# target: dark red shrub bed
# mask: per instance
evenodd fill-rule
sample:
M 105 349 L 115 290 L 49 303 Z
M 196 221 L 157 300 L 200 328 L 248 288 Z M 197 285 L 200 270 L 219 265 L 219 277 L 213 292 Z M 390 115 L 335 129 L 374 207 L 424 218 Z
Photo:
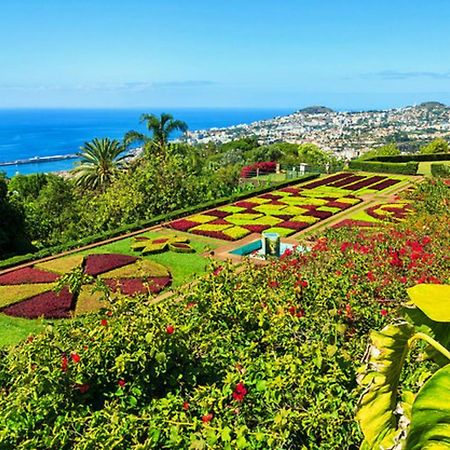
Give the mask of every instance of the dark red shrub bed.
M 255 207 L 260 206 L 258 205 L 260 204 L 247 201 L 241 201 L 233 204 L 233 206 L 242 207 L 242 208 L 251 209 Z
M 136 257 L 120 254 L 94 254 L 90 255 L 86 258 L 85 273 L 94 276 L 104 273 L 109 271 L 132 263 L 138 260 Z
M 365 179 L 361 181 L 346 187 L 346 189 L 353 191 L 356 191 L 367 187 L 370 188 L 370 185 L 381 182 L 382 181 L 386 179 L 386 177 L 380 176 L 374 176 Z
M 129 295 L 131 296 L 141 294 L 145 294 L 149 292 L 154 293 L 159 293 L 163 289 L 168 286 L 172 282 L 170 277 L 156 277 L 154 278 L 150 278 L 146 281 L 141 279 L 109 279 L 104 281 L 110 289 L 114 292 L 121 292 L 125 295 Z
M 327 211 L 311 210 L 304 214 L 306 216 L 310 216 L 318 218 L 322 220 L 331 217 L 333 214 L 334 213 Z
M 280 190 L 283 192 L 285 192 L 290 193 L 294 195 L 298 195 L 300 191 L 300 189 L 299 188 L 291 187 L 287 187 Z
M 305 222 L 290 221 L 288 220 L 277 225 L 277 227 L 279 227 L 291 229 L 298 231 L 302 230 L 306 228 L 311 225 Z
M 214 225 L 229 225 L 231 224 L 224 219 L 220 218 L 217 219 L 211 222 L 209 222 L 209 224 Z
M 229 212 L 221 211 L 217 210 L 213 210 L 206 213 L 206 215 L 210 216 L 214 216 L 219 218 L 223 218 L 229 216 L 230 214 Z M 170 225 L 172 226 L 175 222 L 174 222 Z M 181 221 L 176 221 L 179 222 Z
M 268 225 L 244 225 L 243 228 L 255 233 L 261 233 L 266 230 L 272 227 Z
M 383 181 L 372 186 L 369 188 L 371 189 L 379 191 L 383 190 L 396 184 L 400 182 L 399 180 L 390 179 L 386 179 L 388 180 Z
M 66 318 L 70 317 L 73 297 L 66 287 L 58 294 L 52 291 L 40 294 L 31 298 L 9 306 L 0 311 L 3 313 L 12 316 L 32 319 L 42 317 L 49 319 L 58 318 Z
M 335 175 L 324 178 L 301 186 L 301 188 L 307 189 L 311 189 L 329 184 L 336 181 L 352 176 L 352 174 L 350 173 L 341 173 Z
M 181 219 L 170 223 L 169 226 L 174 229 L 180 231 L 187 231 L 191 228 L 195 226 L 200 225 L 198 223 L 184 219 Z
M 281 214 L 279 215 L 274 215 L 272 216 L 280 219 L 284 221 L 287 221 L 294 216 L 294 214 L 286 215 Z
M 268 193 L 267 194 L 263 194 L 257 197 L 258 198 L 266 199 L 271 200 L 278 200 L 282 198 L 282 196 L 280 195 L 276 195 Z
M 27 268 L 19 269 L 6 274 L 0 276 L 0 285 L 16 285 L 20 284 L 41 283 L 50 283 L 54 282 L 58 279 L 59 275 L 49 272 L 35 268 Z
M 354 175 L 352 176 L 351 176 L 328 185 L 332 187 L 341 188 L 345 188 L 345 186 L 355 183 L 362 180 L 366 179 L 366 177 L 364 176 L 360 176 Z
M 194 234 L 200 235 L 213 238 L 225 240 L 230 241 L 236 240 L 220 231 L 211 231 L 191 230 L 190 232 Z
M 335 229 L 339 228 L 348 227 L 372 227 L 376 226 L 376 223 L 363 221 L 359 220 L 345 219 L 333 225 L 332 228 L 336 228 Z
M 328 206 L 327 207 L 339 208 L 343 210 L 355 205 L 350 205 L 352 204 L 336 201 L 331 201 L 324 206 Z

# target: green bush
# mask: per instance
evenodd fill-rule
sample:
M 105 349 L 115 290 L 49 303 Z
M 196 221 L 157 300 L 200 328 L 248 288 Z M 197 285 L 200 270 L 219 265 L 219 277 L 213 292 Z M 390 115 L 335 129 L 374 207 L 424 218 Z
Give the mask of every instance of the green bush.
M 433 177 L 450 177 L 450 167 L 443 164 L 434 163 L 432 164 L 431 165 L 431 173 Z
M 416 175 L 418 167 L 418 162 L 394 163 L 383 162 L 373 161 L 366 161 L 354 160 L 349 162 L 349 168 L 353 170 L 357 170 L 369 172 L 386 173 L 400 174 L 407 175 Z
M 368 161 L 388 162 L 395 163 L 418 162 L 442 161 L 446 161 L 450 160 L 450 153 L 437 153 L 435 154 L 408 154 L 388 156 L 379 156 L 370 158 Z

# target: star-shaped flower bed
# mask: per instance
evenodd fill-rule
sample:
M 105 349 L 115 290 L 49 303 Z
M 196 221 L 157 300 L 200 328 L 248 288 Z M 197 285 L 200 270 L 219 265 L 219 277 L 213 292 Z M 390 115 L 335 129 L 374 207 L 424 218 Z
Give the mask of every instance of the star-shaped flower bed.
M 194 253 L 195 249 L 189 244 L 189 240 L 185 238 L 181 238 L 177 236 L 169 237 L 162 237 L 155 239 L 139 236 L 134 238 L 134 242 L 131 246 L 132 249 L 139 252 L 143 255 L 159 253 L 167 251 L 172 251 L 178 253 Z

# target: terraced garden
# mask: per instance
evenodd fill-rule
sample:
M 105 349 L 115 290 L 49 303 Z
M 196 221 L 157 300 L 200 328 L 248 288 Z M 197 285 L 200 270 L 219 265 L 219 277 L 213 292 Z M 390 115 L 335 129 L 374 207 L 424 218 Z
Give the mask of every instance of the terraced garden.
M 403 182 L 405 178 L 399 177 L 371 175 L 356 175 L 352 173 L 340 173 L 311 182 L 278 190 L 206 212 L 171 222 L 168 226 L 175 230 L 230 241 L 238 240 L 252 233 L 275 232 L 284 237 L 297 233 L 319 222 L 343 211 L 361 202 L 363 195 L 381 193 Z

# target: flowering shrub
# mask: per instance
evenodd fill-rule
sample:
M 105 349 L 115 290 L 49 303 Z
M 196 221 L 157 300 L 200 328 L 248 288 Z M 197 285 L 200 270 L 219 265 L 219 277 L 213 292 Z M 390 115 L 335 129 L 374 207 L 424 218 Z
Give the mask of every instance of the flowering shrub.
M 447 246 L 450 239 L 448 211 L 439 216 L 417 215 L 413 220 L 378 230 L 330 230 L 314 244 L 309 253 L 286 252 L 280 260 L 256 267 L 247 262 L 237 271 L 227 265 L 216 266 L 195 284 L 180 290 L 180 300 L 147 305 L 142 297 L 127 299 L 120 297 L 106 314 L 95 314 L 49 327 L 44 333 L 26 342 L 0 359 L 0 443 L 6 448 L 190 448 L 298 448 L 327 450 L 359 447 L 363 437 L 353 419 L 360 392 L 356 383 L 358 361 L 364 356 L 369 329 L 380 329 L 400 315 L 407 288 L 417 283 L 449 283 L 450 265 Z M 418 370 L 407 370 L 403 382 L 406 389 L 417 388 L 430 371 L 427 363 L 418 365 L 413 355 L 407 363 Z
M 241 178 L 249 178 L 258 175 L 256 174 L 263 175 L 276 172 L 276 162 L 259 162 L 251 165 L 245 166 L 242 169 L 240 174 Z

